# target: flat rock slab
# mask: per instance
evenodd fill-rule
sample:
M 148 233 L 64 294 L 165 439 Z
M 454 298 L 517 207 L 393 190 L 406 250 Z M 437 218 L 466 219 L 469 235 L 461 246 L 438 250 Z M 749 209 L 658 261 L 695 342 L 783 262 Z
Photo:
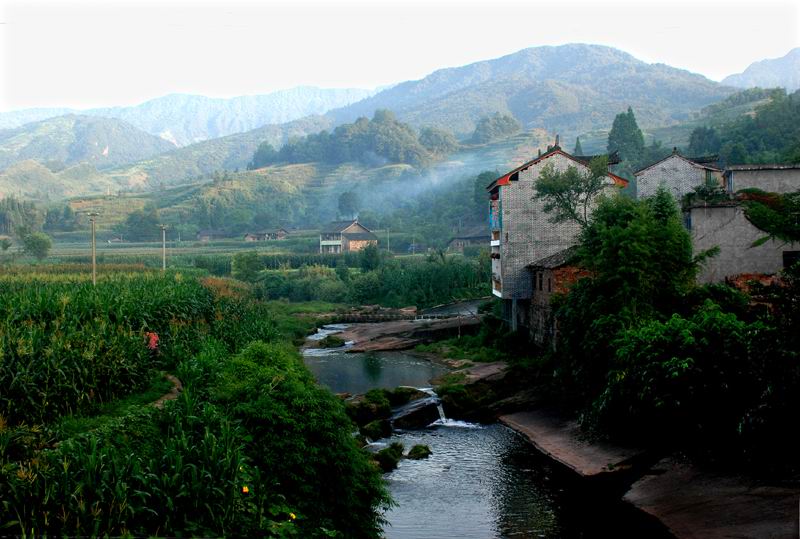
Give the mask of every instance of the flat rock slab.
M 343 331 L 337 335 L 346 341 L 354 341 L 354 346 L 347 351 L 351 352 L 401 350 L 411 348 L 434 337 L 439 333 L 448 333 L 462 328 L 466 331 L 470 328 L 474 328 L 480 323 L 479 319 L 449 318 L 447 319 L 418 321 L 404 320 L 370 323 L 351 324 Z
M 635 482 L 623 499 L 627 502 L 659 519 L 676 537 L 690 539 L 744 538 L 763 539 L 798 539 L 798 525 L 800 501 L 800 488 L 790 488 L 755 483 L 751 480 L 706 472 L 671 458 L 664 458 L 651 469 L 652 475 L 648 475 Z
M 500 379 L 504 376 L 507 365 L 505 362 L 493 362 L 489 363 L 476 363 L 460 372 L 465 372 L 465 383 L 474 383 L 486 380 Z
M 593 477 L 615 473 L 629 469 L 628 461 L 642 454 L 642 450 L 615 446 L 610 444 L 586 441 L 581 435 L 577 422 L 564 420 L 549 410 L 540 409 L 499 416 L 500 421 L 523 435 L 541 452 L 571 469 L 583 477 Z

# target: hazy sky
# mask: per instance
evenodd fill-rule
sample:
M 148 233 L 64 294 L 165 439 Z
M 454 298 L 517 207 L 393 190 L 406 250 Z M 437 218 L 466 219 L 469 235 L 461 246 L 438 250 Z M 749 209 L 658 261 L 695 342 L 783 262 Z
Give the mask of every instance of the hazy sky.
M 328 87 L 372 87 L 422 77 L 436 69 L 497 57 L 526 47 L 581 42 L 616 46 L 647 62 L 663 62 L 717 79 L 741 71 L 754 60 L 782 56 L 800 44 L 800 3 L 795 0 L 733 2 L 725 0 L 608 2 L 572 2 L 567 0 L 471 2 L 456 0 L 342 2 L 295 0 L 291 2 L 153 0 L 54 1 L 0 0 L 0 110 L 47 106 L 88 107 L 133 104 L 168 93 L 181 92 L 223 97 L 260 93 L 301 85 Z

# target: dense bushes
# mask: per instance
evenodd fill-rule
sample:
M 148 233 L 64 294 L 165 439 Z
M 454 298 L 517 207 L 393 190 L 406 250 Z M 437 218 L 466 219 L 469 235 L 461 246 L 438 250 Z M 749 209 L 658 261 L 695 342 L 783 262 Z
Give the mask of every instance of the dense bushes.
M 319 300 L 333 302 L 351 302 L 361 304 L 379 303 L 386 306 L 397 307 L 412 305 L 423 307 L 451 301 L 455 299 L 480 296 L 488 293 L 488 259 L 472 260 L 456 256 L 432 255 L 424 259 L 386 259 L 378 261 L 375 269 L 349 274 L 322 266 L 306 266 L 297 271 L 267 271 L 262 274 L 260 284 L 264 296 L 273 299 L 286 298 L 293 301 Z M 374 267 L 371 262 L 365 268 Z
M 800 410 L 797 392 L 800 382 L 797 329 L 800 267 L 787 272 L 783 284 L 752 288 L 758 297 L 748 297 L 723 285 L 697 287 L 693 284 L 698 259 L 693 259 L 688 234 L 680 225 L 675 204 L 662 192 L 652 200 L 637 202 L 619 199 L 602 201 L 581 239 L 579 256 L 591 275 L 577 282 L 566 296 L 558 298 L 555 307 L 559 323 L 559 345 L 539 373 L 557 396 L 582 415 L 585 426 L 601 434 L 662 448 L 678 448 L 698 454 L 712 454 L 716 458 L 749 456 L 754 463 L 769 450 L 773 456 L 769 466 L 796 465 L 788 449 L 786 426 Z

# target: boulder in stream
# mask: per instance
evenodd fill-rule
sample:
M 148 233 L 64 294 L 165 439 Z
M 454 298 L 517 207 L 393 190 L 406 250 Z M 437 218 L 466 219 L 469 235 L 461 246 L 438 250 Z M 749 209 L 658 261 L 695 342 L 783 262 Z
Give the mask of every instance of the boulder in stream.
M 405 429 L 416 429 L 426 427 L 442 417 L 439 410 L 440 400 L 434 396 L 429 396 L 426 398 L 413 401 L 395 411 L 391 418 L 391 423 L 394 428 Z
M 432 453 L 432 452 L 428 445 L 418 444 L 413 446 L 406 457 L 406 458 L 414 460 L 418 460 L 428 458 Z

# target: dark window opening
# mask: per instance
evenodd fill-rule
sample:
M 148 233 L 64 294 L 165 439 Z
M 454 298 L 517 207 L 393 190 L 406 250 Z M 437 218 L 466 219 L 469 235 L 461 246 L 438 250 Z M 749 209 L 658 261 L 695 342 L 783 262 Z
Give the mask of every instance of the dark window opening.
M 539 277 L 538 290 L 541 291 L 543 290 L 543 274 L 541 273 L 539 273 Z
M 782 253 L 783 257 L 783 268 L 787 269 L 791 267 L 800 262 L 800 251 L 785 251 Z
M 551 278 L 548 278 L 548 292 L 551 292 L 552 290 L 551 282 Z

